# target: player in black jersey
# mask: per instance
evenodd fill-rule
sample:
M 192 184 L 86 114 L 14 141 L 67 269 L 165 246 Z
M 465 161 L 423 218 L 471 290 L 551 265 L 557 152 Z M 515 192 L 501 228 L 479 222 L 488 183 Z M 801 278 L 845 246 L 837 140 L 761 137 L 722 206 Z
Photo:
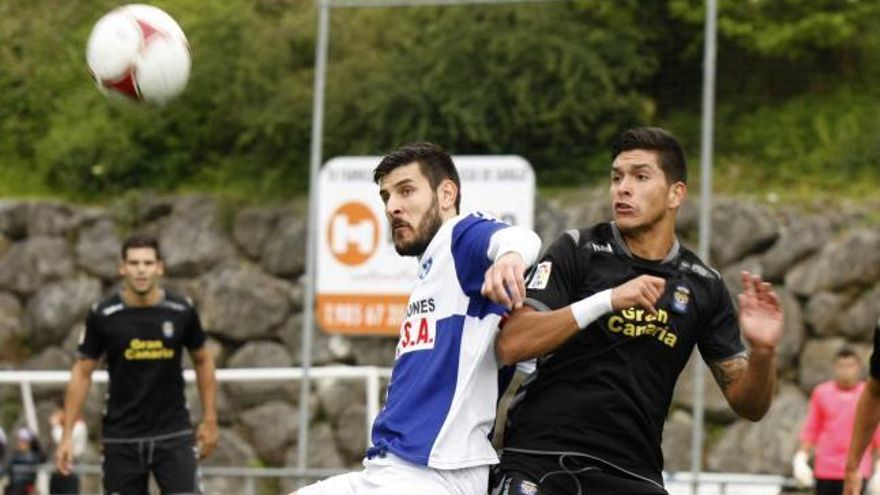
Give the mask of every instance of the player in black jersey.
M 72 429 L 90 387 L 92 373 L 101 361 L 106 362 L 110 377 L 107 403 L 103 420 L 103 483 L 106 494 L 147 495 L 149 473 L 153 474 L 163 494 L 200 494 L 196 456 L 207 457 L 217 444 L 216 384 L 213 359 L 205 345 L 206 337 L 194 308 L 188 300 L 163 290 L 158 283 L 164 270 L 158 243 L 152 237 L 134 236 L 124 241 L 119 271 L 123 281 L 122 291 L 91 307 L 79 345 L 79 358 L 73 367 L 65 399 L 64 433 L 56 452 L 56 467 L 65 474 L 72 470 Z M 202 421 L 195 435 L 185 401 L 181 362 L 183 349 L 189 351 L 195 369 L 203 413 Z
M 874 334 L 873 351 L 870 360 L 869 376 L 868 380 L 857 405 L 855 421 L 853 426 L 852 437 L 847 457 L 843 493 L 845 495 L 859 495 L 864 493 L 863 482 L 859 469 L 860 462 L 871 439 L 880 421 L 880 319 L 878 319 Z
M 744 291 L 739 297 L 739 318 L 720 275 L 679 243 L 674 232 L 676 211 L 686 198 L 686 168 L 681 146 L 668 132 L 654 127 L 626 130 L 615 142 L 612 151 L 611 191 L 615 221 L 565 233 L 548 250 L 528 280 L 527 304 L 509 317 L 496 342 L 497 354 L 506 365 L 537 357 L 536 369 L 518 390 L 508 414 L 502 460 L 495 473 L 493 494 L 663 494 L 661 436 L 676 381 L 696 345 L 711 368 L 729 404 L 739 416 L 758 421 L 769 408 L 776 380 L 775 354 L 782 332 L 782 310 L 773 289 L 759 277 L 743 272 Z M 739 330 L 751 346 L 748 352 L 741 341 Z

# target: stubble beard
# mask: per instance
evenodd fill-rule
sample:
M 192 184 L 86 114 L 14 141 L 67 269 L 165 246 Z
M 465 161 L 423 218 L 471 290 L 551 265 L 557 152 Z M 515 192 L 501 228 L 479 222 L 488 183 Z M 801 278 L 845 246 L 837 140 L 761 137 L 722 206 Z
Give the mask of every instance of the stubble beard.
M 436 194 L 430 207 L 416 229 L 416 235 L 414 239 L 407 243 L 395 243 L 395 248 L 398 254 L 402 256 L 421 256 L 441 226 L 443 221 L 440 215 L 439 205 Z

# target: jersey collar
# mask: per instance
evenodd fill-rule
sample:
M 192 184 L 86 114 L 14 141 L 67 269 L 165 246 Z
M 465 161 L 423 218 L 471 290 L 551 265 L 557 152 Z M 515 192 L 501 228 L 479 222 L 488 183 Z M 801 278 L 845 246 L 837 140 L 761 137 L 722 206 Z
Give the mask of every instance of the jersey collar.
M 156 303 L 152 305 L 148 306 L 132 306 L 127 303 L 126 302 L 123 296 L 123 289 L 118 290 L 118 296 L 120 301 L 125 308 L 144 308 L 155 307 L 160 306 L 164 304 L 167 298 L 167 291 L 163 288 L 160 287 L 160 296 Z
M 610 223 L 613 237 L 615 243 L 622 252 L 628 257 L 635 260 L 635 257 L 628 248 L 615 222 L 611 221 Z M 660 263 L 665 264 L 673 261 L 680 255 L 680 243 L 676 236 L 672 245 L 668 253 Z

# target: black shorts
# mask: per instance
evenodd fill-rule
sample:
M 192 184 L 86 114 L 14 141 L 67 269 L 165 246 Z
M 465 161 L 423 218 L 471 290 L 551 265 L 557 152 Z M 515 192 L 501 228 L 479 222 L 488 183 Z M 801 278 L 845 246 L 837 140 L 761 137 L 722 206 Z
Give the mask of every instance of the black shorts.
M 819 479 L 815 479 L 815 495 L 843 495 L 843 480 Z M 866 489 L 867 480 L 863 480 L 861 493 L 864 494 Z
M 494 468 L 490 482 L 490 495 L 617 495 L 621 494 L 640 495 L 668 495 L 667 491 L 655 482 L 630 476 L 605 464 L 578 456 L 564 455 L 528 455 L 519 453 L 512 455 L 505 453 L 508 461 L 515 456 L 518 462 L 507 462 L 507 466 L 517 466 L 504 468 L 499 465 Z
M 162 494 L 167 495 L 201 494 L 199 475 L 197 464 L 197 453 L 192 432 L 184 435 L 167 436 L 128 441 L 105 441 L 103 447 L 103 484 L 105 493 L 109 495 L 148 495 L 148 482 L 150 472 L 154 476 Z

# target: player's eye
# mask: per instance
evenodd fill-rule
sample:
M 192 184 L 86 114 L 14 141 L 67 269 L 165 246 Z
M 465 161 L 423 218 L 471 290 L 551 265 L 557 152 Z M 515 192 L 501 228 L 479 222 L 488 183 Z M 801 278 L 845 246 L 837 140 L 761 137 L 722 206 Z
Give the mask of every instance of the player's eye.
M 641 181 L 645 181 L 650 179 L 650 176 L 646 174 L 640 174 L 639 173 L 638 178 Z

